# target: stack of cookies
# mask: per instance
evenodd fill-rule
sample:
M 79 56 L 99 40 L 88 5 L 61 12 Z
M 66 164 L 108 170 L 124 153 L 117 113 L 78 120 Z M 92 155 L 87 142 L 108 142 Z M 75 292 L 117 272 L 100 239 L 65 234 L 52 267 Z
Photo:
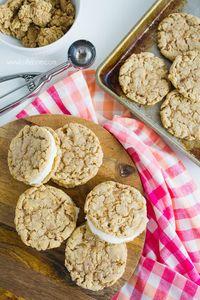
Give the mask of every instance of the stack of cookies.
M 147 222 L 146 211 L 146 201 L 139 191 L 132 187 L 111 181 L 98 184 L 87 196 L 84 209 L 86 216 L 87 223 L 75 230 L 67 242 L 65 257 L 65 264 L 73 280 L 82 287 L 96 291 L 112 285 L 122 276 L 125 270 L 127 258 L 127 247 L 125 243 L 132 240 L 138 236 L 145 230 Z
M 167 58 L 173 62 L 169 72 L 163 60 L 148 52 L 144 52 L 131 55 L 125 62 L 120 69 L 119 76 L 119 82 L 124 93 L 129 99 L 143 105 L 153 105 L 167 97 L 161 105 L 160 113 L 163 126 L 173 135 L 181 139 L 192 140 L 200 140 L 200 20 L 198 17 L 184 13 L 173 13 L 167 17 L 159 24 L 158 31 L 158 46 L 162 54 Z M 171 91 L 172 84 L 175 89 Z
M 67 239 L 65 255 L 65 265 L 74 281 L 81 287 L 96 291 L 112 285 L 122 276 L 125 270 L 127 259 L 127 249 L 126 242 L 131 241 L 144 231 L 147 223 L 145 199 L 140 192 L 132 187 L 111 181 L 101 183 L 88 194 L 85 204 L 86 223 L 77 228 L 77 221 L 79 209 L 68 195 L 62 190 L 46 184 L 50 179 L 55 183 L 65 188 L 70 188 L 85 184 L 96 175 L 103 162 L 103 152 L 98 138 L 89 128 L 77 123 L 70 123 L 55 131 L 47 127 L 31 126 L 25 126 L 11 142 L 8 154 L 8 164 L 10 172 L 14 178 L 32 187 L 28 189 L 20 196 L 16 207 L 15 216 L 16 230 L 25 244 L 40 251 L 59 247 Z

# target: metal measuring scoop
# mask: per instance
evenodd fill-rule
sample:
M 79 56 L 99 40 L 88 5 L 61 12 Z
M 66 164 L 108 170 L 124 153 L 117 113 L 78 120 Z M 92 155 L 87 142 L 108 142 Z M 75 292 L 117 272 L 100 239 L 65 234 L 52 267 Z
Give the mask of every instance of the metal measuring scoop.
M 72 67 L 78 70 L 82 69 L 86 69 L 90 67 L 94 63 L 96 56 L 96 51 L 94 46 L 91 42 L 84 40 L 78 40 L 73 43 L 70 47 L 68 51 L 68 61 L 46 72 L 42 73 L 25 73 L 10 75 L 11 76 L 0 77 L 0 83 L 17 78 L 21 78 L 25 79 L 26 83 L 16 88 L 1 96 L 0 95 L 0 99 L 2 99 L 7 96 L 8 96 L 26 86 L 29 90 L 29 93 L 12 103 L 0 109 L 0 115 L 1 115 L 11 110 L 22 103 L 31 98 L 36 96 L 45 84 L 50 81 L 55 76 Z

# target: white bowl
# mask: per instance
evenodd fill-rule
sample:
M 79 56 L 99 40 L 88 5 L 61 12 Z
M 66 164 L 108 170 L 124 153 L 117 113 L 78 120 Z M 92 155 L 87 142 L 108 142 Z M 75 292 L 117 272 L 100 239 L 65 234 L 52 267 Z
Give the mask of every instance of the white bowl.
M 75 6 L 76 13 L 75 20 L 73 24 L 69 30 L 65 33 L 63 37 L 62 37 L 56 41 L 46 46 L 35 48 L 28 48 L 23 46 L 20 41 L 14 38 L 4 34 L 0 33 L 0 41 L 4 44 L 16 51 L 20 51 L 21 54 L 28 55 L 40 55 L 54 52 L 63 46 L 66 45 L 66 41 L 68 40 L 68 33 L 70 33 L 71 29 L 75 24 L 76 23 L 79 16 L 80 10 L 81 0 L 72 0 L 72 2 Z M 6 0 L 0 0 L 0 4 L 6 3 Z

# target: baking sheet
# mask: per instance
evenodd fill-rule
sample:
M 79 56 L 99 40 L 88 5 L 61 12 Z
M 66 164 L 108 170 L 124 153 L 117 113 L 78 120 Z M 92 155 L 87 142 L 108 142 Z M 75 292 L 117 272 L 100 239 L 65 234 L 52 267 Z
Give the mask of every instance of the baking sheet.
M 139 53 L 143 51 L 148 51 L 165 60 L 166 63 L 170 68 L 171 62 L 162 56 L 157 46 L 157 29 L 159 22 L 171 13 L 180 11 L 192 14 L 200 17 L 200 0 L 190 0 L 186 1 L 182 0 L 158 0 L 139 22 L 136 25 L 118 46 L 100 66 L 97 70 L 96 76 L 98 84 L 107 92 L 117 99 L 121 103 L 127 107 L 134 115 L 147 124 L 168 141 L 172 143 L 187 156 L 198 165 L 200 166 L 200 141 L 184 141 L 174 137 L 163 128 L 160 118 L 160 107 L 163 101 L 158 103 L 152 107 L 143 106 L 131 101 L 124 95 L 118 82 L 119 69 L 126 59 L 133 53 Z

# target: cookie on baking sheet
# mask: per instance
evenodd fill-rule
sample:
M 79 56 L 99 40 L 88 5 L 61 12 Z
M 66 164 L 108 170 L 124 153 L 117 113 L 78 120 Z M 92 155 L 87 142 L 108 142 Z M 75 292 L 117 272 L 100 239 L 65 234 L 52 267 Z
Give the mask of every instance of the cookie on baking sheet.
M 173 135 L 177 137 L 182 139 L 193 140 L 200 140 L 200 105 L 199 101 L 195 101 L 191 102 L 188 98 L 186 98 L 180 94 L 177 90 L 175 90 L 168 94 L 166 99 L 163 103 L 160 110 L 161 120 L 164 127 Z
M 158 31 L 158 45 L 162 54 L 169 59 L 173 61 L 176 57 L 176 56 L 180 55 L 185 52 L 192 50 L 196 50 L 196 49 L 200 50 L 200 19 L 197 17 L 189 14 L 183 13 L 173 13 L 167 17 L 159 24 Z
M 55 131 L 57 134 L 60 140 L 62 155 L 60 163 L 56 172 L 53 177 L 53 181 L 59 185 L 64 187 L 69 188 L 84 184 L 96 175 L 103 161 L 103 152 L 99 140 L 95 134 L 88 128 L 80 124 L 76 123 L 70 123 Z
M 51 129 L 46 127 L 32 126 L 25 126 L 11 142 L 8 153 L 8 164 L 11 175 L 16 179 L 30 185 L 34 186 L 38 186 L 48 181 L 54 173 L 59 163 L 61 154 L 59 144 L 59 140 L 55 132 Z
M 177 56 L 172 65 L 170 69 L 169 76 L 169 78 L 177 90 L 185 97 L 195 101 L 199 101 L 199 105 L 200 103 L 200 52 L 198 51 L 190 51 L 178 56 Z
M 125 95 L 130 99 L 140 104 L 147 105 L 153 105 L 158 102 L 162 100 L 170 90 L 170 83 L 167 78 L 168 74 L 167 68 L 163 60 L 155 56 L 151 53 L 147 52 L 142 52 L 139 54 L 132 54 L 125 62 L 120 69 L 119 74 L 119 82 L 122 89 Z
M 101 240 L 90 231 L 87 225 L 83 225 L 75 230 L 67 242 L 65 254 L 65 265 L 70 273 L 72 280 L 76 282 L 81 287 L 95 291 L 101 290 L 105 288 L 113 285 L 117 280 L 121 278 L 125 270 L 127 258 L 127 249 L 126 244 L 115 245 L 107 243 Z
M 139 235 L 145 230 L 147 222 L 146 204 L 146 200 L 138 190 L 130 186 L 111 181 L 107 181 L 96 186 L 87 196 L 84 208 L 88 225 L 91 231 L 101 239 L 114 244 L 118 244 L 131 241 Z
M 61 190 L 50 186 L 41 186 L 39 187 L 33 187 L 27 190 L 20 196 L 16 207 L 15 216 L 15 221 L 16 229 L 22 240 L 27 246 L 31 246 L 39 251 L 59 247 L 63 241 L 68 238 L 76 227 L 76 223 L 79 211 L 69 196 Z

